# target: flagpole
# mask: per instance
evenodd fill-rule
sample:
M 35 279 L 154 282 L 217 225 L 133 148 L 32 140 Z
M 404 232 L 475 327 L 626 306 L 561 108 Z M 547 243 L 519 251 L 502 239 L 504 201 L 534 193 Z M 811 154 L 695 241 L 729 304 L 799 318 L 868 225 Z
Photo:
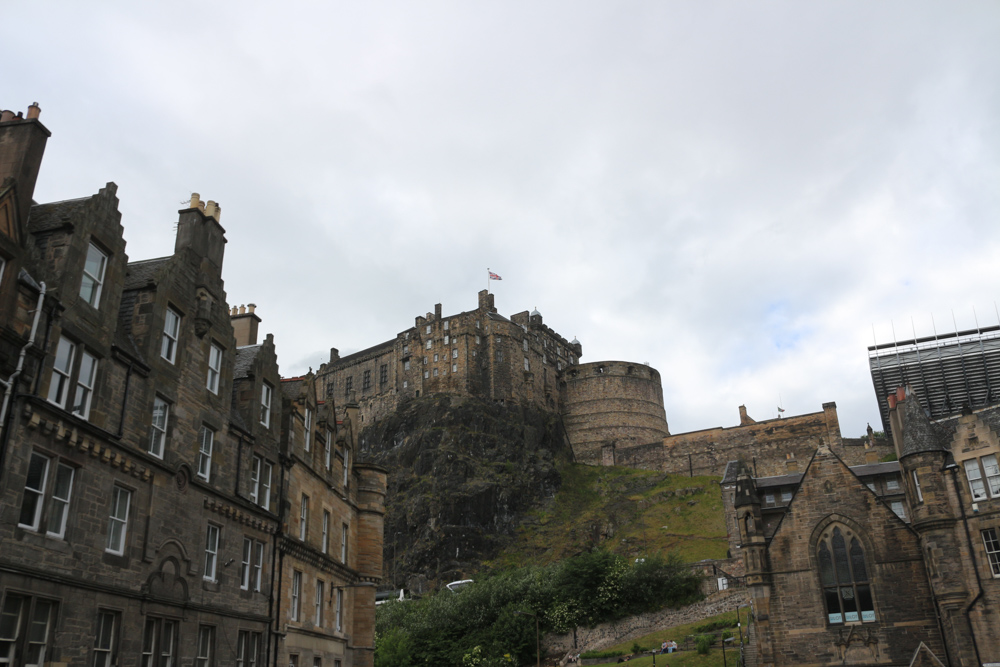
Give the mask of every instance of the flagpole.
M 487 290 L 488 294 L 490 291 L 490 277 L 489 279 L 490 270 L 488 266 Z

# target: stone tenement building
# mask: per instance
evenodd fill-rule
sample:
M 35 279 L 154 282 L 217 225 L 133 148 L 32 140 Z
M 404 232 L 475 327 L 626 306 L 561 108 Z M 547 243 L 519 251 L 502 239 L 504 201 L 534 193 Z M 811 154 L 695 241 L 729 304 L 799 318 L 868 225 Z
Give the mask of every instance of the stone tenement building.
M 722 486 L 731 520 L 754 606 L 758 665 L 929 665 L 974 666 L 1000 663 L 1000 404 L 932 420 L 912 389 L 900 388 L 887 399 L 897 463 L 850 466 L 824 442 L 798 473 L 784 478 L 756 478 L 745 462 L 732 463 Z
M 579 340 L 570 342 L 544 324 L 538 310 L 518 312 L 508 319 L 498 314 L 493 295 L 484 290 L 479 293 L 477 309 L 443 317 L 441 304 L 436 304 L 434 313 L 416 317 L 414 326 L 399 333 L 394 339 L 342 358 L 334 347 L 329 360 L 317 372 L 317 390 L 320 395 L 358 401 L 360 427 L 393 412 L 401 401 L 433 393 L 474 396 L 502 402 L 520 402 L 561 413 L 578 461 L 600 463 L 600 446 L 609 439 L 628 444 L 642 443 L 668 435 L 658 372 L 646 365 L 615 361 L 578 364 L 583 350 Z
M 15 667 L 46 664 L 106 667 L 237 664 L 345 667 L 373 664 L 374 586 L 380 581 L 385 472 L 357 461 L 350 418 L 336 424 L 332 399 L 323 403 L 280 378 L 272 336 L 257 344 L 256 315 L 229 309 L 221 275 L 226 241 L 218 205 L 195 196 L 179 214 L 175 247 L 170 257 L 134 262 L 128 260 L 113 182 L 91 197 L 34 205 L 32 197 L 48 135 L 33 104 L 25 118 L 4 110 L 0 119 L 0 458 L 0 664 Z

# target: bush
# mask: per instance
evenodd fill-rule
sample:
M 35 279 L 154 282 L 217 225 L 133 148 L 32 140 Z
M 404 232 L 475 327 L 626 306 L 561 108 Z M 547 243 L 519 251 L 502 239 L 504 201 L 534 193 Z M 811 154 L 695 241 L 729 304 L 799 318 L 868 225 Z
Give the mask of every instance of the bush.
M 375 667 L 410 667 L 410 657 L 411 652 L 409 638 L 406 632 L 399 628 L 391 628 L 381 634 L 377 633 L 375 640 Z
M 612 658 L 619 657 L 626 654 L 621 650 L 607 650 L 605 651 L 591 651 L 585 652 L 580 655 L 580 659 L 589 659 Z
M 637 642 L 634 642 L 631 648 L 631 652 L 634 654 L 638 654 L 643 652 L 644 650 L 642 646 Z
M 711 646 L 715 643 L 715 635 L 703 634 L 697 637 L 696 642 L 696 649 L 698 654 L 704 655 L 708 654 Z

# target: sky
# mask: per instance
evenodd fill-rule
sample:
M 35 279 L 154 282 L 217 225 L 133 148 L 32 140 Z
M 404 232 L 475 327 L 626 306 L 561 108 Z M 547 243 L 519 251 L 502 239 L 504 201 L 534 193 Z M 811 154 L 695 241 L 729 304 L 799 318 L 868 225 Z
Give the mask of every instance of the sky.
M 178 211 L 194 192 L 220 203 L 228 240 L 224 273 L 229 304 L 256 303 L 263 331 L 274 333 L 283 375 L 298 375 L 326 361 L 332 346 L 347 354 L 391 338 L 442 302 L 445 315 L 473 309 L 490 269 L 503 278 L 489 284 L 503 315 L 538 308 L 548 326 L 583 345 L 583 361 L 620 360 L 649 363 L 660 372 L 671 433 L 736 424 L 741 403 L 758 420 L 816 411 L 835 400 L 845 437 L 881 427 L 867 360 L 867 345 L 996 323 L 1000 244 L 1000 2 L 652 2 L 615 1 L 395 2 L 35 2 L 6 6 L 0 28 L 5 63 L 0 74 L 0 107 L 22 112 L 36 100 L 51 136 L 34 197 L 39 203 L 86 196 L 115 181 L 131 261 L 171 254 Z

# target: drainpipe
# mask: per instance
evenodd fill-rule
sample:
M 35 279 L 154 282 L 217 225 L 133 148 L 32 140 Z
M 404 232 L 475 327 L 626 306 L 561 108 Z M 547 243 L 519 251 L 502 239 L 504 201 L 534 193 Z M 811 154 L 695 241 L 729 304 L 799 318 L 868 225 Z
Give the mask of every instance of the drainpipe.
M 968 524 L 968 519 L 964 507 L 964 502 L 957 476 L 959 468 L 952 460 L 946 465 L 945 470 L 951 473 L 951 477 L 960 509 L 961 519 L 965 532 L 969 549 L 969 553 L 975 575 L 978 592 L 971 602 L 966 605 L 963 611 L 970 630 L 970 636 L 975 654 L 977 664 L 982 664 L 974 629 L 970 616 L 970 612 L 982 596 L 984 592 L 975 555 L 975 550 Z
M 3 470 L 3 460 L 6 449 L 7 433 L 6 425 L 7 415 L 11 397 L 19 377 L 22 372 L 27 350 L 34 344 L 42 307 L 47 290 L 47 286 L 44 281 L 36 286 L 28 273 L 22 270 L 19 279 L 23 282 L 39 289 L 39 294 L 28 341 L 21 349 L 15 370 L 7 380 L 0 380 L 5 387 L 0 412 L 0 442 L 4 443 L 0 453 L 0 470 Z

